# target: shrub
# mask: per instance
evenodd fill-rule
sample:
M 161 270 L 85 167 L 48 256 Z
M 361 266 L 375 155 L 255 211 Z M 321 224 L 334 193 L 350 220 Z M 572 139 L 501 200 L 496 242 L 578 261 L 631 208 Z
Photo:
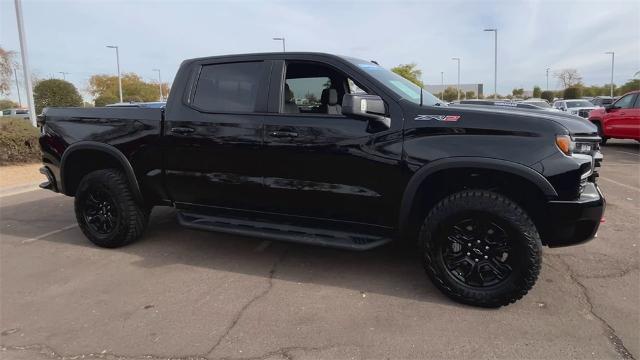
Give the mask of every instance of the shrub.
M 554 95 L 553 91 L 544 91 L 540 93 L 540 98 L 544 99 L 552 103 L 554 99 Z
M 579 87 L 569 87 L 564 90 L 563 97 L 565 99 L 579 99 L 582 95 L 582 89 Z
M 33 127 L 28 120 L 20 118 L 14 118 L 0 117 L 0 165 L 7 165 L 12 164 L 37 162 L 41 160 L 41 154 L 38 141 L 39 133 L 38 128 Z

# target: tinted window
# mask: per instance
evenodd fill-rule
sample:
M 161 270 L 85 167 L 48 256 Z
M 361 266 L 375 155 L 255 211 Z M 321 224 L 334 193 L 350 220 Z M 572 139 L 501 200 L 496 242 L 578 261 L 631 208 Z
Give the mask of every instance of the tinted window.
M 193 101 L 194 105 L 206 111 L 217 112 L 253 112 L 255 107 L 260 80 L 263 74 L 263 62 L 246 62 L 244 63 L 234 63 L 209 65 L 203 66 L 201 72 L 197 85 Z
M 619 99 L 615 104 L 616 107 L 621 108 L 632 108 L 634 104 L 635 96 L 635 94 L 629 94 Z
M 574 101 L 566 101 L 567 107 L 571 108 L 582 107 L 591 107 L 594 105 L 588 101 L 584 100 L 576 100 Z
M 11 115 L 11 110 L 4 110 L 3 113 L 3 115 Z
M 16 110 L 16 114 L 20 115 L 21 114 L 26 114 L 29 112 L 26 110 Z

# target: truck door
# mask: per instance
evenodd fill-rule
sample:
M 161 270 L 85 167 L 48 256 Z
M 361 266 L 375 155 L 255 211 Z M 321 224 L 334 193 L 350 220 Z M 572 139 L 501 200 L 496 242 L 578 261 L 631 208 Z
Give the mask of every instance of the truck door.
M 622 97 L 612 105 L 614 107 L 607 111 L 605 122 L 605 134 L 615 137 L 625 138 L 626 137 L 632 137 L 633 120 L 635 112 L 634 105 L 636 94 L 632 93 L 633 94 L 628 94 Z
M 253 209 L 262 191 L 262 181 L 260 171 L 260 149 L 262 145 L 263 115 L 266 109 L 268 81 L 271 61 L 247 61 L 245 57 L 241 63 L 228 58 L 217 59 L 212 63 L 198 63 L 193 66 L 187 88 L 184 98 L 176 99 L 168 104 L 164 130 L 165 138 L 165 183 L 169 194 L 178 207 L 218 207 L 244 209 Z
M 397 209 L 403 188 L 400 184 L 400 163 L 402 144 L 402 118 L 400 110 L 396 103 L 390 104 L 391 129 L 372 130 L 367 120 L 353 118 L 342 115 L 341 110 L 342 97 L 345 93 L 374 91 L 365 87 L 359 79 L 346 75 L 348 70 L 341 70 L 338 63 L 331 65 L 327 63 L 301 60 L 290 60 L 273 67 L 270 97 L 270 114 L 265 115 L 264 166 L 265 202 L 269 207 L 269 212 L 314 218 L 389 226 L 397 221 Z

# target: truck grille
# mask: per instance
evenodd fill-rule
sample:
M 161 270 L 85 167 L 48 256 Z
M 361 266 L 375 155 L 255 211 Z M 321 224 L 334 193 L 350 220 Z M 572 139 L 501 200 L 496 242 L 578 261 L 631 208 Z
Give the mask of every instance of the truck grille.
M 589 112 L 592 110 L 586 109 L 582 109 L 578 111 L 578 116 L 585 118 L 588 118 L 589 116 Z
M 599 176 L 598 172 L 603 159 L 602 153 L 600 151 L 600 137 L 596 136 L 582 136 L 573 138 L 576 143 L 576 149 L 579 153 L 573 155 L 577 157 L 586 157 L 590 159 L 590 166 L 584 170 L 584 172 L 581 178 L 581 188 L 588 182 L 596 182 L 597 177 Z M 590 149 L 581 152 L 580 149 Z M 586 147 L 581 146 L 586 144 Z

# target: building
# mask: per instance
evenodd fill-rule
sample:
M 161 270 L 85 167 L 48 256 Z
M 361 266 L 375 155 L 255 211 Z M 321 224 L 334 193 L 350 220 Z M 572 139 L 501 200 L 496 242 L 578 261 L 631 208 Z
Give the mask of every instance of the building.
M 445 84 L 444 86 L 439 84 L 437 85 L 430 85 L 426 84 L 424 89 L 429 92 L 436 96 L 440 96 L 440 94 L 445 89 L 449 87 L 456 89 L 458 84 Z M 461 93 L 465 93 L 469 91 L 473 91 L 477 96 L 483 96 L 483 84 L 460 84 L 460 89 Z

